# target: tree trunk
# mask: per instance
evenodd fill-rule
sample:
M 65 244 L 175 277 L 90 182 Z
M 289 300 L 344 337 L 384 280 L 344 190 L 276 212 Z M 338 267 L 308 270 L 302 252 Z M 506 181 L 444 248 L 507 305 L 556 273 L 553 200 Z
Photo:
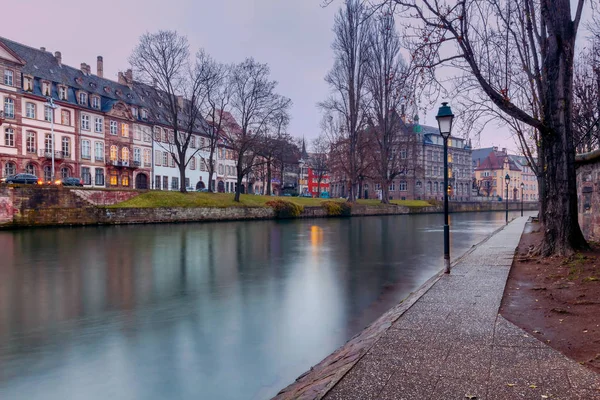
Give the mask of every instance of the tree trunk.
M 391 182 L 385 181 L 382 184 L 382 190 L 381 188 L 382 194 L 381 204 L 388 204 L 390 203 L 389 198 L 389 183 Z
M 180 162 L 178 166 L 179 170 L 180 180 L 180 192 L 182 193 L 186 193 L 187 191 L 187 189 L 185 183 L 185 162 Z
M 237 183 L 235 190 L 235 194 L 234 199 L 235 202 L 239 202 L 240 201 L 241 187 L 242 180 L 243 178 L 239 171 L 238 172 L 236 181 Z
M 271 195 L 271 185 L 272 173 L 271 160 L 267 161 L 267 174 L 266 191 L 266 195 L 269 196 Z
M 544 103 L 544 115 L 546 119 L 547 130 L 542 133 L 545 172 L 543 176 L 544 182 L 544 240 L 542 246 L 542 255 L 570 255 L 574 250 L 583 249 L 588 247 L 578 223 L 576 179 L 575 158 L 575 149 L 573 141 L 572 112 L 573 59 L 575 38 L 570 18 L 564 18 L 553 13 L 563 14 L 557 10 L 545 11 L 553 14 L 550 17 L 556 25 L 554 30 L 548 37 L 548 49 L 546 63 L 546 97 Z M 563 7 L 569 7 L 569 2 L 562 2 Z M 556 36 L 560 30 L 560 37 Z

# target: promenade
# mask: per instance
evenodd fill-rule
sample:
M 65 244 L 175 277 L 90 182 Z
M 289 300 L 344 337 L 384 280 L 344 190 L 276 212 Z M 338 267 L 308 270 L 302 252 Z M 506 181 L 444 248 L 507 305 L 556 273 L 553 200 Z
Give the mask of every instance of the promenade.
M 369 343 L 357 362 L 336 382 L 325 384 L 323 379 L 316 379 L 322 393 L 307 389 L 311 384 L 296 392 L 279 393 L 281 398 L 323 398 L 327 400 L 376 399 L 469 399 L 473 400 L 518 399 L 600 399 L 600 376 L 564 356 L 503 318 L 498 312 L 515 251 L 528 218 L 524 216 L 514 220 L 457 262 L 450 275 L 443 275 L 410 307 L 374 340 L 361 340 L 360 334 L 349 347 L 359 347 L 360 341 Z M 342 348 L 345 359 L 358 359 Z M 318 374 L 318 365 L 312 372 Z

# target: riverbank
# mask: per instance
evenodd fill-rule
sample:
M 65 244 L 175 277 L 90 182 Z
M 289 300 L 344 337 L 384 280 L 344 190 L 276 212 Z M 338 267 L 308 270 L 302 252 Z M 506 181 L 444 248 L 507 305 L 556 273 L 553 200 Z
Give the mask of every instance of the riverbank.
M 475 247 L 454 264 L 451 274 L 435 276 L 412 295 L 278 394 L 275 399 L 320 399 L 463 398 L 478 399 L 553 398 L 588 399 L 599 398 L 600 380 L 598 375 L 567 358 L 498 315 L 500 305 L 515 251 L 527 217 L 520 217 Z
M 442 205 L 432 205 L 423 201 L 405 201 L 397 200 L 388 205 L 381 204 L 374 200 L 361 200 L 350 208 L 340 209 L 330 205 L 347 204 L 342 199 L 326 200 L 320 199 L 243 195 L 239 204 L 233 202 L 233 194 L 216 194 L 198 193 L 182 194 L 175 192 L 148 192 L 69 188 L 59 187 L 5 186 L 0 189 L 0 228 L 57 226 L 141 224 L 275 219 L 280 218 L 318 218 L 350 216 L 397 215 L 409 214 L 438 213 L 444 212 Z M 504 211 L 507 204 L 499 202 L 461 203 L 450 202 L 450 212 Z M 269 202 L 280 200 L 292 203 L 296 206 L 296 212 L 292 215 L 280 213 Z M 521 202 L 509 202 L 509 210 L 520 210 Z M 537 203 L 524 203 L 525 210 L 537 209 Z

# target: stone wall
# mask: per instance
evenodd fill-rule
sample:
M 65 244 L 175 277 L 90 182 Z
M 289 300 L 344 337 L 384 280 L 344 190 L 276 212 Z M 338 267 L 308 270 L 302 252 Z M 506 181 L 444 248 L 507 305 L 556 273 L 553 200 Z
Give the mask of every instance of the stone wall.
M 593 152 L 577 156 L 576 160 L 577 164 L 577 181 L 578 203 L 578 218 L 580 226 L 586 239 L 596 241 L 600 241 L 600 149 Z
M 108 190 L 86 189 L 71 189 L 72 192 L 79 197 L 92 205 L 103 206 L 113 205 L 130 199 L 140 194 L 140 192 L 135 190 Z

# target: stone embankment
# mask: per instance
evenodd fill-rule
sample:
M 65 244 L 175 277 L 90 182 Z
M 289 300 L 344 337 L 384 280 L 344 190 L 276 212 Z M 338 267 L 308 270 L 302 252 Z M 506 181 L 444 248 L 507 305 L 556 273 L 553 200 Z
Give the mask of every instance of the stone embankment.
M 0 187 L 0 228 L 36 226 L 129 224 L 247 220 L 273 219 L 277 216 L 271 207 L 186 208 L 182 207 L 162 208 L 116 208 L 106 207 L 129 199 L 140 193 L 136 191 L 76 189 L 60 187 Z M 395 205 L 382 206 L 360 205 L 353 206 L 351 216 L 392 215 L 426 213 L 438 213 L 443 212 L 442 206 L 418 207 L 410 207 Z M 450 212 L 487 211 L 503 211 L 507 205 L 499 202 L 483 202 L 481 203 L 450 203 Z M 299 218 L 314 218 L 329 217 L 326 210 L 320 206 L 304 208 Z M 510 210 L 519 210 L 521 205 L 517 202 L 509 203 Z M 525 203 L 525 210 L 535 210 L 537 203 Z

